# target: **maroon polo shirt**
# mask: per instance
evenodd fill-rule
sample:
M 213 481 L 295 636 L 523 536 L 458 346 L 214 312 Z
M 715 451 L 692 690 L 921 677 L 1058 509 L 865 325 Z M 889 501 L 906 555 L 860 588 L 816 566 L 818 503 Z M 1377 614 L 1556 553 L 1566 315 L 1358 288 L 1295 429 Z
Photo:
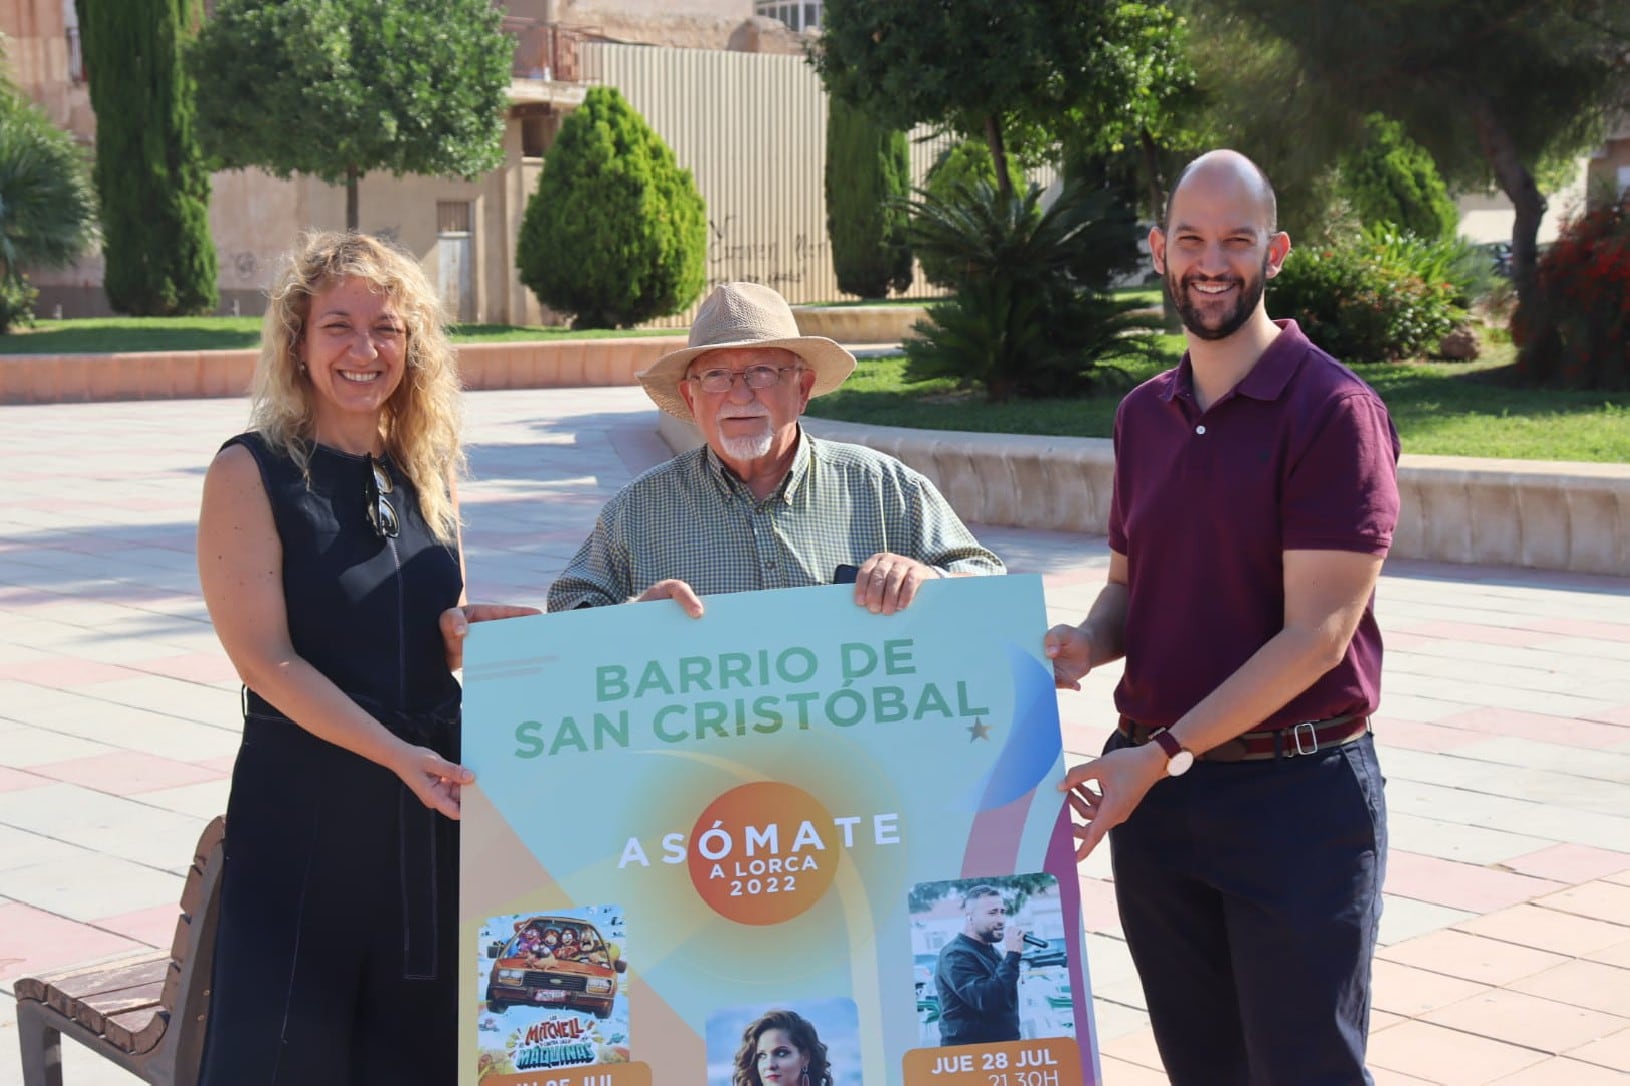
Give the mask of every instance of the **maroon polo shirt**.
M 1385 555 L 1400 511 L 1395 471 L 1400 444 L 1384 404 L 1370 387 L 1306 338 L 1293 321 L 1280 321 L 1281 332 L 1242 381 L 1202 413 L 1193 397 L 1191 358 L 1134 389 L 1121 404 L 1116 417 L 1114 492 L 1109 523 L 1109 546 L 1128 559 L 1129 597 L 1125 633 L 1125 674 L 1115 693 L 1121 713 L 1152 726 L 1170 725 L 1216 688 L 1283 627 L 1283 551 L 1336 550 Z M 1378 704 L 1382 648 L 1371 597 L 1342 662 L 1258 726 L 1265 730 L 1349 713 L 1370 714 Z

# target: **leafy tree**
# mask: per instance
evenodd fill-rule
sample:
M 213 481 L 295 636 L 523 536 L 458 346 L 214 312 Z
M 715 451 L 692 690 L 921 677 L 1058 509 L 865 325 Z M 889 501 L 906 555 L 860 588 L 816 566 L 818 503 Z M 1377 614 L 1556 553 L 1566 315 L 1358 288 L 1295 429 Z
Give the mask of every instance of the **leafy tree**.
M 1337 164 L 1362 137 L 1362 116 L 1354 113 L 1325 85 L 1305 78 L 1302 59 L 1290 45 L 1250 21 L 1216 5 L 1188 1 L 1184 7 L 1190 29 L 1186 48 L 1196 73 L 1195 107 L 1192 126 L 1167 168 L 1176 169 L 1203 150 L 1225 145 L 1245 152 L 1272 178 L 1278 199 L 1279 222 L 1298 247 L 1355 239 L 1361 228 L 1340 194 Z
M 1547 204 L 1535 177 L 1541 164 L 1561 152 L 1577 151 L 1599 140 L 1607 118 L 1630 99 L 1630 8 L 1620 0 L 1566 0 L 1538 5 L 1521 0 L 1470 0 L 1449 4 L 1434 0 L 1353 3 L 1340 0 L 1221 0 L 1212 6 L 1253 30 L 1258 41 L 1283 43 L 1296 58 L 1296 81 L 1281 84 L 1280 98 L 1265 98 L 1280 127 L 1305 139 L 1308 130 L 1284 119 L 1283 102 L 1310 87 L 1319 100 L 1320 129 L 1326 135 L 1344 128 L 1350 135 L 1368 114 L 1380 112 L 1399 121 L 1409 136 L 1427 149 L 1452 183 L 1490 175 L 1513 204 L 1516 215 L 1512 241 L 1513 277 L 1520 298 L 1526 299 L 1534 284 L 1537 230 Z
M 53 125 L 48 118 L 0 78 L 0 334 L 32 319 L 32 303 L 37 294 L 25 277 L 24 268 L 65 266 L 72 263 L 89 242 L 94 218 L 94 196 L 87 179 L 84 156 L 69 134 Z M 0 61 L 3 57 L 3 41 L 0 37 Z
M 1165 3 L 1115 0 L 1106 6 L 1106 19 L 1096 67 L 1098 89 L 1057 118 L 1041 118 L 1019 138 L 1024 145 L 1059 143 L 1065 174 L 1090 183 L 1125 188 L 1130 197 L 1144 204 L 1151 219 L 1159 216 L 1164 206 L 1173 148 L 1198 146 L 1196 75 L 1190 53 L 1189 19 Z
M 700 294 L 705 282 L 707 227 L 705 205 L 688 170 L 679 168 L 671 150 L 613 86 L 590 87 L 583 104 L 566 118 L 544 164 L 537 190 L 528 202 L 517 245 L 517 264 L 521 280 L 546 307 L 575 314 L 575 328 L 625 327 L 683 310 Z
M 831 95 L 861 108 L 881 122 L 906 131 L 919 123 L 940 124 L 985 138 L 995 162 L 998 185 L 1003 196 L 1012 196 L 1008 170 L 1009 147 L 1004 132 L 1010 127 L 1045 126 L 1084 102 L 1126 95 L 1124 86 L 1106 87 L 1106 74 L 1117 70 L 1103 61 L 1112 3 L 1106 0 L 955 0 L 827 0 L 822 16 L 822 38 L 811 57 Z
M 1365 226 L 1390 225 L 1429 240 L 1452 237 L 1458 228 L 1459 213 L 1430 155 L 1405 135 L 1402 126 L 1378 113 L 1366 118 L 1366 140 L 1346 157 L 1341 164 L 1341 188 Z
M 884 298 L 892 289 L 905 290 L 912 282 L 912 257 L 907 235 L 909 215 L 901 203 L 910 191 L 909 151 L 905 132 L 880 126 L 850 105 L 834 98 L 829 104 L 825 182 L 828 229 L 839 290 L 864 298 Z
M 199 314 L 214 310 L 218 298 L 216 254 L 208 223 L 210 176 L 194 136 L 194 84 L 181 63 L 184 43 L 201 18 L 198 0 L 75 0 L 92 104 L 97 117 L 95 185 L 99 197 L 105 256 L 104 290 L 114 310 L 139 315 Z M 253 113 L 242 98 L 234 107 Z
M 210 93 L 200 98 L 198 123 L 201 142 L 225 169 L 259 166 L 282 178 L 301 172 L 347 188 L 346 227 L 359 226 L 358 181 L 369 172 L 475 177 L 499 166 L 514 43 L 501 29 L 502 13 L 488 0 L 221 0 L 188 56 L 191 69 Z

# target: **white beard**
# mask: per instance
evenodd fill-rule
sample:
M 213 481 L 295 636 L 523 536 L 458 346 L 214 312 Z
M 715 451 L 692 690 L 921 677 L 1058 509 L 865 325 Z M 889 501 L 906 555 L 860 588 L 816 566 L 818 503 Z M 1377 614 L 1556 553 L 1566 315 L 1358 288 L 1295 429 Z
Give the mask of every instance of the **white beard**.
M 765 457 L 772 448 L 774 435 L 769 412 L 762 403 L 755 403 L 747 405 L 722 405 L 716 418 L 720 427 L 719 441 L 726 456 L 735 461 L 750 461 Z M 759 433 L 726 436 L 723 430 L 725 420 L 757 419 L 763 426 Z
M 771 449 L 774 436 L 772 432 L 767 429 L 759 434 L 730 437 L 720 436 L 720 443 L 723 447 L 726 455 L 731 459 L 739 461 L 755 460 L 767 456 Z

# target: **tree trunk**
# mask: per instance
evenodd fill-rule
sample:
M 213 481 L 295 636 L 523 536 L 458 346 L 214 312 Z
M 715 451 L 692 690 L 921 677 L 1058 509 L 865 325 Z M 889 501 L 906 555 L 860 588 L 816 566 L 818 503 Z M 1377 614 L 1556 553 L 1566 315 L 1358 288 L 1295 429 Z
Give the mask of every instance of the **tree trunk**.
M 1163 231 L 1166 227 L 1165 214 L 1167 195 L 1163 175 L 1160 169 L 1159 149 L 1146 126 L 1140 130 L 1139 138 L 1147 177 L 1152 222 Z M 1183 330 L 1182 321 L 1170 292 L 1164 288 L 1164 276 L 1162 276 L 1162 330 L 1169 334 L 1176 334 Z
M 355 166 L 348 166 L 346 170 L 346 228 L 350 231 L 357 231 L 359 227 L 359 200 L 358 187 L 361 174 Z
M 1163 176 L 1160 169 L 1159 150 L 1149 130 L 1145 127 L 1140 129 L 1139 138 L 1147 179 L 1151 221 L 1164 228 L 1164 219 L 1166 195 Z
M 1510 134 L 1485 98 L 1471 101 L 1471 113 L 1482 153 L 1489 162 L 1499 186 L 1512 202 L 1515 212 L 1511 243 L 1512 279 L 1520 305 L 1530 301 L 1536 275 L 1537 255 L 1537 233 L 1548 203 L 1539 191 L 1532 172 L 1523 161 Z
M 986 138 L 995 165 L 998 193 L 1009 200 L 1014 196 L 999 116 L 993 114 L 986 117 L 984 125 Z

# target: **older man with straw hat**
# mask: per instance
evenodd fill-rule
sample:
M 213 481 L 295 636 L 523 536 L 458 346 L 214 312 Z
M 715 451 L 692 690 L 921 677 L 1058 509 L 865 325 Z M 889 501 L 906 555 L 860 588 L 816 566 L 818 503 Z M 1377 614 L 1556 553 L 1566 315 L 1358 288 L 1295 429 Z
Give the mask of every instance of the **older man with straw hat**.
M 750 282 L 718 286 L 698 310 L 686 348 L 669 354 L 638 376 L 647 394 L 662 410 L 696 424 L 706 443 L 638 477 L 606 504 L 591 534 L 547 596 L 550 611 L 665 598 L 675 599 L 692 617 L 703 614 L 702 595 L 825 584 L 841 579 L 840 567 L 856 568 L 856 603 L 882 614 L 907 607 L 924 581 L 944 576 L 1003 572 L 1001 560 L 978 543 L 930 481 L 893 458 L 859 446 L 814 439 L 797 422 L 810 398 L 838 389 L 855 367 L 855 356 L 830 339 L 801 335 L 787 301 L 771 288 Z

